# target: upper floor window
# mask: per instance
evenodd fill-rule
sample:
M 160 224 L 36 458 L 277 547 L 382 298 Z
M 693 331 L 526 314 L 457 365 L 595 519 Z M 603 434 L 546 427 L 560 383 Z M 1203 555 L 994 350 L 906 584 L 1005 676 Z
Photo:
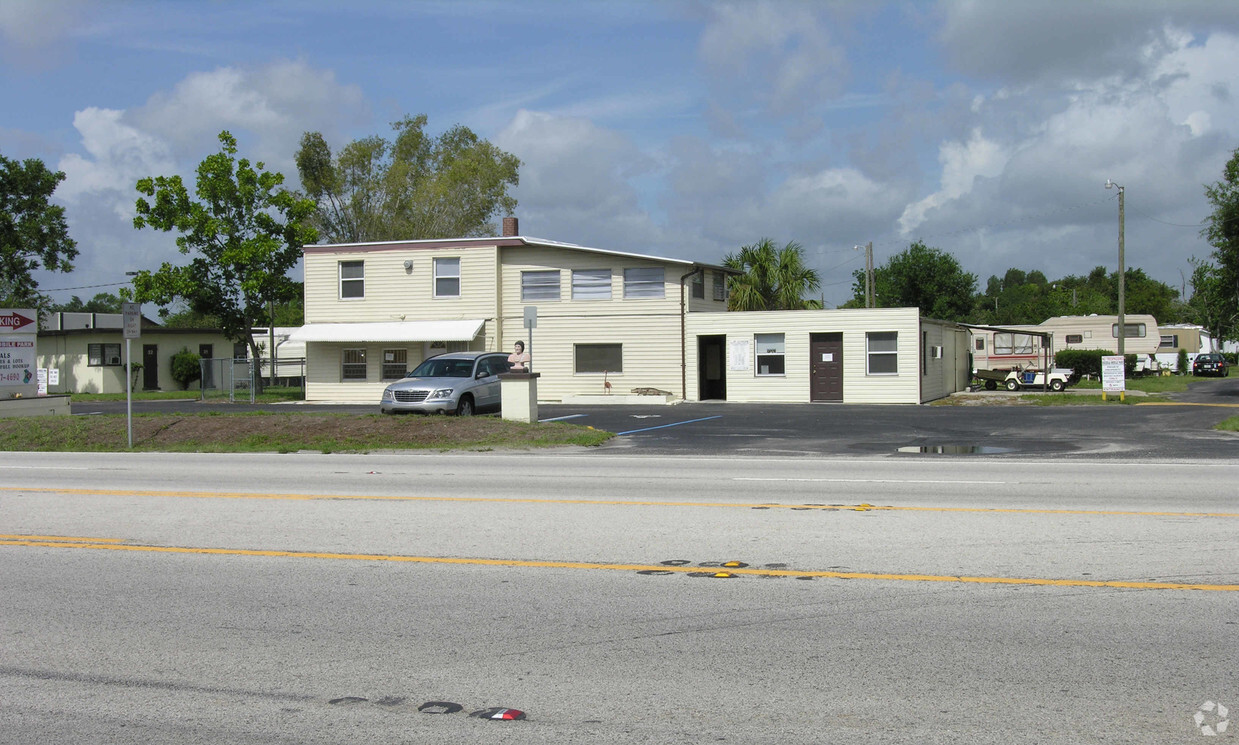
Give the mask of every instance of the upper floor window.
M 1142 323 L 1124 323 L 1124 338 L 1142 338 L 1146 336 L 1146 325 Z M 1112 325 L 1112 336 L 1118 339 L 1118 333 L 1119 325 L 1116 323 Z
M 354 261 L 339 261 L 339 297 L 343 299 L 364 298 L 364 261 L 358 260 Z
M 1175 348 L 1179 346 L 1179 339 L 1178 335 L 1161 335 L 1159 347 L 1164 348 Z
M 434 267 L 434 296 L 438 298 L 451 297 L 460 297 L 461 291 L 460 258 L 435 258 L 433 263 Z
M 727 289 L 727 275 L 722 272 L 716 271 L 712 273 L 713 275 L 713 281 L 712 296 L 714 301 L 726 301 L 728 296 Z
M 624 299 L 663 298 L 665 290 L 665 270 L 661 267 L 640 267 L 624 269 Z
M 537 271 L 521 271 L 521 301 L 559 300 L 561 296 L 560 277 L 560 270 L 541 270 Z
M 705 299 L 705 279 L 703 271 L 699 271 L 692 276 L 691 285 L 691 296 L 696 299 Z
M 611 269 L 588 269 L 586 270 L 574 270 L 572 274 L 572 300 L 610 300 L 612 296 L 612 280 Z

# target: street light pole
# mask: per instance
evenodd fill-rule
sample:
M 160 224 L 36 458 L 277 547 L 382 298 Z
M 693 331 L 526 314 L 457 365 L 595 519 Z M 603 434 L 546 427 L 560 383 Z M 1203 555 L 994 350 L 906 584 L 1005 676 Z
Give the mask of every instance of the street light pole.
M 1125 220 L 1124 205 L 1125 188 L 1108 179 L 1105 185 L 1107 189 L 1117 188 L 1118 193 L 1118 325 L 1117 343 L 1119 356 L 1125 356 L 1125 267 L 1124 224 Z

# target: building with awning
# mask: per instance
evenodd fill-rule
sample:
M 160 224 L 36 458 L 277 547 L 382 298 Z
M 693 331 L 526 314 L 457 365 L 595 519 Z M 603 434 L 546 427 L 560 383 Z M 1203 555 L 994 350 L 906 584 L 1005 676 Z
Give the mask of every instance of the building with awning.
M 739 312 L 727 311 L 728 278 L 741 272 L 724 266 L 633 252 L 594 248 L 519 235 L 516 218 L 505 218 L 502 236 L 304 246 L 305 325 L 289 337 L 306 347 L 306 400 L 378 404 L 384 388 L 435 354 L 459 351 L 510 351 L 517 341 L 524 342 L 538 376 L 538 398 L 549 403 L 639 397 L 644 400 L 831 401 L 862 403 L 917 403 L 941 397 L 968 385 L 967 332 L 955 325 L 921 318 L 916 308 Z

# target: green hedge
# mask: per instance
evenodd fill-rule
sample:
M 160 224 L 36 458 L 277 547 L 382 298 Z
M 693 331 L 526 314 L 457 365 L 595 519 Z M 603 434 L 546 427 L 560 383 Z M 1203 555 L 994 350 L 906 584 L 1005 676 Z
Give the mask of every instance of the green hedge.
M 1104 350 L 1086 350 L 1071 349 L 1059 351 L 1055 355 L 1055 367 L 1069 368 L 1074 371 L 1073 377 L 1077 379 L 1088 376 L 1098 379 L 1101 378 L 1102 358 L 1114 354 Z M 1125 376 L 1129 378 L 1134 376 L 1138 356 L 1134 354 L 1126 354 L 1124 360 Z

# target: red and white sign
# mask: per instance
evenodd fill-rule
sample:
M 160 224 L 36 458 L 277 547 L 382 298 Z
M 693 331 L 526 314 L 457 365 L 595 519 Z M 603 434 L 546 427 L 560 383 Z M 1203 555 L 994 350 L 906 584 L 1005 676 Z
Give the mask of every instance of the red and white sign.
M 0 310 L 0 333 L 11 333 L 15 332 L 28 333 L 37 333 L 37 326 L 35 322 L 36 313 L 32 310 L 20 309 L 22 310 Z
M 0 386 L 31 386 L 36 384 L 36 364 L 35 343 L 33 339 L 21 340 L 0 338 Z

